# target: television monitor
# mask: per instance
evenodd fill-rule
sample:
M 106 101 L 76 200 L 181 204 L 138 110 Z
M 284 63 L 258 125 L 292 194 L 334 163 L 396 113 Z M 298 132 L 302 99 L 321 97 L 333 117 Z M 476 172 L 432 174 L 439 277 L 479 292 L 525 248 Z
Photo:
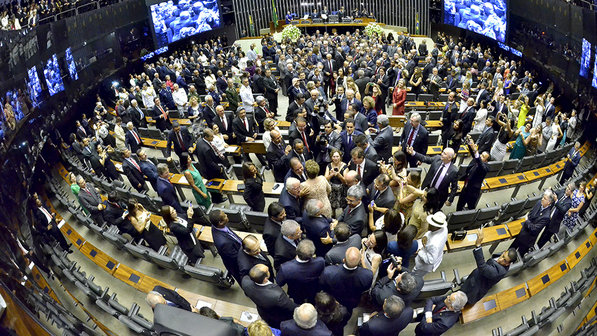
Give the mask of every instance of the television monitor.
M 33 106 L 38 106 L 41 102 L 41 97 L 42 89 L 38 74 L 35 66 L 28 70 L 28 79 L 27 84 L 29 88 L 30 94 L 30 98 L 32 102 Z
M 211 30 L 220 26 L 220 15 L 217 0 L 170 0 L 150 5 L 151 20 L 155 36 L 156 48 L 160 48 L 175 41 L 207 31 Z
M 71 52 L 71 48 L 67 48 L 65 54 L 66 63 L 70 76 L 73 80 L 78 80 L 78 75 L 75 63 Z
M 507 23 L 507 0 L 477 0 L 473 2 L 469 0 L 444 0 L 444 24 L 449 24 L 478 33 L 503 43 L 506 39 Z
M 593 85 L 593 87 L 597 89 L 597 44 L 595 47 L 595 62 L 593 65 L 593 80 L 591 81 L 591 85 Z
M 44 67 L 44 74 L 50 95 L 50 97 L 64 90 L 64 86 L 61 75 L 56 54 L 54 54 L 46 63 Z
M 591 43 L 585 39 L 583 37 L 582 44 L 582 51 L 581 58 L 579 75 L 586 78 L 588 77 L 589 69 L 590 69 L 591 47 Z

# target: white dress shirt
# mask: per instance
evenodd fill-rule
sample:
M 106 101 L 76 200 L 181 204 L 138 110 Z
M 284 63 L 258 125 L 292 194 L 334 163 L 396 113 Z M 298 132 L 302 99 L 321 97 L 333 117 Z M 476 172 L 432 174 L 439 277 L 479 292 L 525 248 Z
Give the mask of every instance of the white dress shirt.
M 420 248 L 415 259 L 415 264 L 414 271 L 421 271 L 426 273 L 435 271 L 439 266 L 443 258 L 443 249 L 447 241 L 448 231 L 446 227 L 432 232 L 428 231 L 423 237 L 427 237 L 427 243 L 424 247 L 421 240 L 418 241 Z

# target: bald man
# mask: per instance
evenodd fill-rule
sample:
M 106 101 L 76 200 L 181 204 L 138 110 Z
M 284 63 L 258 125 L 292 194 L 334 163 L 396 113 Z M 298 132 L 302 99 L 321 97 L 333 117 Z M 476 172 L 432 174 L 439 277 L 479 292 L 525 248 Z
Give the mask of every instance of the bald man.
M 328 266 L 325 268 L 320 278 L 321 289 L 332 295 L 343 305 L 348 309 L 349 313 L 359 304 L 362 293 L 370 288 L 373 280 L 373 272 L 360 266 L 361 258 L 361 254 L 358 248 L 352 247 L 347 249 L 343 264 Z
M 261 250 L 261 246 L 260 241 L 256 236 L 252 235 L 247 235 L 242 242 L 242 247 L 240 251 L 239 249 L 237 260 L 240 274 L 241 278 L 249 273 L 253 266 L 260 264 L 265 266 L 269 269 L 269 273 L 273 280 L 274 272 L 272 264 L 265 253 Z
M 440 208 L 445 202 L 445 205 L 450 206 L 454 199 L 458 186 L 458 169 L 452 162 L 455 157 L 455 153 L 453 149 L 448 147 L 443 150 L 441 155 L 432 157 L 424 155 L 414 151 L 413 147 L 408 147 L 406 152 L 418 161 L 430 164 L 430 167 L 421 187 L 423 189 L 432 187 L 437 189 L 440 202 Z
M 279 131 L 274 129 L 270 132 L 271 142 L 266 153 L 266 158 L 271 169 L 274 175 L 275 181 L 279 183 L 284 183 L 285 179 L 284 178 L 288 171 L 290 166 L 289 162 L 290 162 L 292 147 L 289 145 L 285 145 L 283 138 Z

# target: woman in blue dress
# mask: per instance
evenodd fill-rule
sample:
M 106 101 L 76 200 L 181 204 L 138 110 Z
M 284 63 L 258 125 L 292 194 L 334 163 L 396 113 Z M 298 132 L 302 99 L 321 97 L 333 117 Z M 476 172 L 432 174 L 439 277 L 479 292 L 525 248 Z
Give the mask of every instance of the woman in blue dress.
M 586 185 L 586 182 L 581 182 L 578 189 L 574 191 L 571 198 L 572 202 L 571 208 L 567 212 L 562 221 L 562 224 L 566 226 L 568 229 L 572 230 L 576 224 L 579 216 L 579 212 L 583 206 L 585 201 L 585 197 L 584 193 Z
M 515 133 L 516 139 L 515 143 L 512 149 L 509 159 L 521 159 L 525 156 L 526 152 L 526 146 L 530 143 L 531 128 L 531 124 L 527 122 L 524 126 L 519 128 Z

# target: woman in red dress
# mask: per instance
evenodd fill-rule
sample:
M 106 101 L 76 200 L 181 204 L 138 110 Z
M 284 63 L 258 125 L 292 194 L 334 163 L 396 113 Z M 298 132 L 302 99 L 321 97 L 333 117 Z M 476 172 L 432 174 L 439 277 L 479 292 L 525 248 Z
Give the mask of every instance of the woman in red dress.
M 393 115 L 404 115 L 405 109 L 406 91 L 404 79 L 400 79 L 397 86 L 393 91 L 392 97 L 393 107 Z

